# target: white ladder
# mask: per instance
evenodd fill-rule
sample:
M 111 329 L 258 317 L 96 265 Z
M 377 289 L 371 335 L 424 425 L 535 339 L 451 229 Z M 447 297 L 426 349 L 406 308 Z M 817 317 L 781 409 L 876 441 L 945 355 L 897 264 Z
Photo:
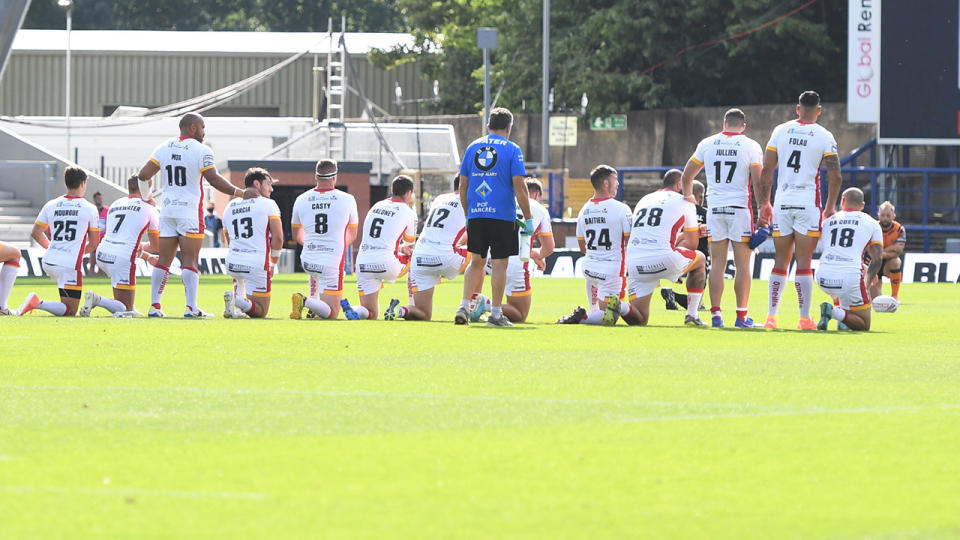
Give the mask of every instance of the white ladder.
M 346 89 L 344 48 L 340 46 L 340 38 L 345 32 L 345 15 L 341 19 L 341 29 L 339 35 L 333 32 L 333 18 L 328 18 L 328 38 L 327 67 L 326 71 L 327 79 L 326 121 L 327 125 L 328 151 L 329 156 L 334 159 L 346 159 L 345 146 L 346 141 L 345 112 Z

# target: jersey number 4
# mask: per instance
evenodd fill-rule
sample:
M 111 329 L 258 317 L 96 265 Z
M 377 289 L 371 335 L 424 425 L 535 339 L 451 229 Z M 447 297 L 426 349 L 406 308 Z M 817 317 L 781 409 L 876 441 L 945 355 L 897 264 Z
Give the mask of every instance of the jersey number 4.
M 610 237 L 609 229 L 605 228 L 600 230 L 598 235 L 596 230 L 590 229 L 586 230 L 587 250 L 595 250 L 599 247 L 602 247 L 608 250 L 612 248 L 612 243 Z
M 798 150 L 794 150 L 789 157 L 787 161 L 787 166 L 793 169 L 794 173 L 799 173 L 801 168 L 801 152 Z
M 253 237 L 253 221 L 251 217 L 245 217 L 233 221 L 233 226 L 234 238 L 247 239 Z M 241 226 L 244 228 L 241 230 Z
M 181 187 L 186 186 L 187 182 L 186 173 L 186 168 L 183 166 L 178 166 L 174 167 L 168 164 L 165 168 L 167 176 L 168 186 L 177 186 Z

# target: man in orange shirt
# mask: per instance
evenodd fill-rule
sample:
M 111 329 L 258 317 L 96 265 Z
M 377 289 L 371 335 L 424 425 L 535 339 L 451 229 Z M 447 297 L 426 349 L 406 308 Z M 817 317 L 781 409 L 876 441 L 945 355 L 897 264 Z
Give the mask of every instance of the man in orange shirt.
M 896 220 L 895 207 L 890 201 L 885 201 L 878 207 L 878 219 L 883 235 L 883 250 L 881 266 L 877 278 L 870 285 L 870 294 L 872 298 L 882 294 L 882 276 L 890 278 L 891 288 L 891 295 L 898 300 L 902 273 L 902 263 L 901 258 L 906 244 L 906 229 Z

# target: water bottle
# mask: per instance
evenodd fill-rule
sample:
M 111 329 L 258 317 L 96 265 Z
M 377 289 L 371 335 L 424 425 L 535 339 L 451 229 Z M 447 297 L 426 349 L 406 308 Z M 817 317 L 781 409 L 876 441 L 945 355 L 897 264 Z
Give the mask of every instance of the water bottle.
M 520 237 L 519 253 L 519 257 L 522 262 L 527 262 L 530 258 L 531 249 L 532 237 L 527 235 L 521 234 Z

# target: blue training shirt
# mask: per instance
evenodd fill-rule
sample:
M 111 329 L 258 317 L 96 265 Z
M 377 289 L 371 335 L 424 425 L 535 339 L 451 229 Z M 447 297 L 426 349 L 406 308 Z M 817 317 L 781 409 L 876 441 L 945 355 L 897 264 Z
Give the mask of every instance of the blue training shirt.
M 516 218 L 516 200 L 512 177 L 526 175 L 522 151 L 518 145 L 499 135 L 489 134 L 471 143 L 464 154 L 460 170 L 460 174 L 468 178 L 467 199 L 467 219 L 478 218 L 487 218 L 513 222 Z

